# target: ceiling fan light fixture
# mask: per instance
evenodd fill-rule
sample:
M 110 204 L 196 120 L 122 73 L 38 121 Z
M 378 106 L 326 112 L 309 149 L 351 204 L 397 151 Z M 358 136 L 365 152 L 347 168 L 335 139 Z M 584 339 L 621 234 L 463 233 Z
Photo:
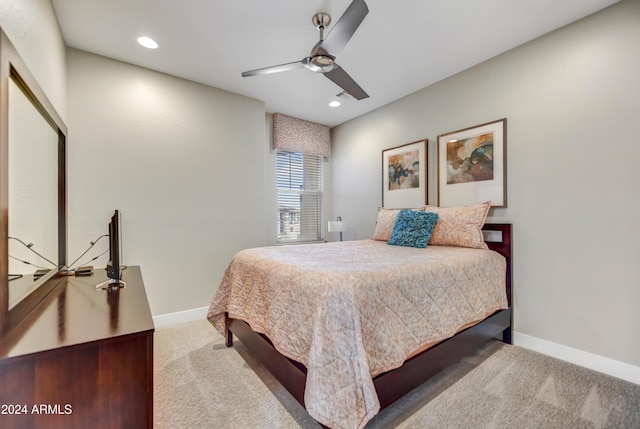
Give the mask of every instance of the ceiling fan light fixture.
M 309 70 L 316 72 L 322 73 L 326 73 L 334 69 L 334 59 L 329 56 L 323 55 L 317 55 L 309 58 L 305 65 Z

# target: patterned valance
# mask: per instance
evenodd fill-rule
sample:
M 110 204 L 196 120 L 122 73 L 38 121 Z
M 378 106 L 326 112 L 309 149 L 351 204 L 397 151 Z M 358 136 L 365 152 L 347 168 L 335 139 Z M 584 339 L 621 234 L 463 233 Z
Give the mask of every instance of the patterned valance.
M 273 114 L 273 141 L 274 149 L 298 152 L 310 155 L 315 155 L 327 157 L 330 155 L 330 130 L 328 126 L 292 117 L 278 113 Z

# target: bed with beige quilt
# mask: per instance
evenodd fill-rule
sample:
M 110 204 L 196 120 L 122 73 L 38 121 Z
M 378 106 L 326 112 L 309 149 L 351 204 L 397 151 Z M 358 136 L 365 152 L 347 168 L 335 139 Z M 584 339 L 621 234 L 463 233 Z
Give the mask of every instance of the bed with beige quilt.
M 432 245 L 425 248 L 390 246 L 384 241 L 375 239 L 313 244 L 262 247 L 240 251 L 232 259 L 210 305 L 208 318 L 225 337 L 230 347 L 234 333 L 304 406 L 312 417 L 327 427 L 349 429 L 362 427 L 381 409 L 434 374 L 492 337 L 510 334 L 510 225 L 485 225 L 501 234 L 500 242 L 480 248 Z M 448 347 L 446 343 L 458 337 L 458 342 Z

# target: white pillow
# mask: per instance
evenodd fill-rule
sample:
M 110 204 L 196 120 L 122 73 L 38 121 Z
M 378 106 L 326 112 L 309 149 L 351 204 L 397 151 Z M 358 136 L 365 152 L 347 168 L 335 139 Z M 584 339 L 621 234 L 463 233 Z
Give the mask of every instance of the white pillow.
M 443 245 L 487 249 L 488 247 L 484 241 L 482 230 L 484 224 L 492 202 L 488 201 L 487 202 L 470 206 L 458 207 L 450 207 L 424 206 L 423 211 L 438 213 L 439 218 L 429 240 L 429 245 Z

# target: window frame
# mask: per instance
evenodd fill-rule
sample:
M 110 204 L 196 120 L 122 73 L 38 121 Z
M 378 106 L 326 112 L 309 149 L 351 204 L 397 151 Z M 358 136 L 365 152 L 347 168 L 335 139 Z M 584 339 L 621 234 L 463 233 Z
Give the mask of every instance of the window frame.
M 276 149 L 275 154 L 276 222 L 277 222 L 276 237 L 276 244 L 296 244 L 320 242 L 324 241 L 325 232 L 323 227 L 325 219 L 324 213 L 325 195 L 325 164 L 326 158 L 320 155 L 311 155 L 288 150 Z M 285 223 L 283 219 L 283 201 L 291 200 L 292 210 L 284 217 L 289 219 L 289 223 Z M 307 208 L 310 217 L 310 222 L 305 222 L 305 210 L 303 200 L 306 195 L 309 204 Z M 286 171 L 287 167 L 280 163 L 284 158 L 288 159 L 289 172 Z M 296 157 L 300 159 L 298 164 L 292 164 Z M 286 238 L 287 234 L 295 235 L 295 238 Z M 305 168 L 305 163 L 310 163 L 308 169 Z M 299 195 L 299 200 L 295 201 L 295 195 Z M 290 182 L 282 187 L 283 181 Z

